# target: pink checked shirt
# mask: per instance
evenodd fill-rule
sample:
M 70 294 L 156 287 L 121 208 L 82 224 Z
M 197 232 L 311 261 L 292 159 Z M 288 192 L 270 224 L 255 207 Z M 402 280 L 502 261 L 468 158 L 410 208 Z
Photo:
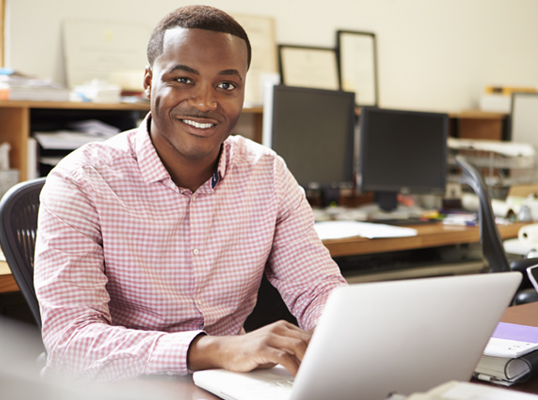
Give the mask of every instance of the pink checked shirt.
M 212 335 L 237 335 L 254 307 L 261 278 L 265 272 L 303 328 L 309 329 L 315 326 L 330 290 L 346 283 L 313 229 L 313 216 L 304 194 L 280 158 L 271 150 L 239 136 L 228 138 L 224 144 L 216 175 L 194 193 L 176 186 L 160 160 L 148 134 L 148 117 L 138 129 L 125 132 L 105 142 L 87 145 L 68 156 L 51 172 L 42 192 L 35 264 L 35 286 L 41 308 L 44 341 L 48 354 L 46 370 L 60 370 L 73 376 L 94 380 L 107 380 L 138 375 L 164 373 L 187 374 L 186 356 L 191 340 L 202 332 Z

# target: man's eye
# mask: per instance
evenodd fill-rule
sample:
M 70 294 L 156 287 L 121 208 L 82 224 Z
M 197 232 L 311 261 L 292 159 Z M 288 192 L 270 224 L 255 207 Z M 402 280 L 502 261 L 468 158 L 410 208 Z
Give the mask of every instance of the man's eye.
M 236 85 L 232 83 L 228 82 L 223 82 L 218 85 L 218 87 L 228 91 L 230 91 L 236 88 Z
M 191 80 L 189 78 L 181 77 L 176 80 L 180 83 L 187 84 L 191 83 Z

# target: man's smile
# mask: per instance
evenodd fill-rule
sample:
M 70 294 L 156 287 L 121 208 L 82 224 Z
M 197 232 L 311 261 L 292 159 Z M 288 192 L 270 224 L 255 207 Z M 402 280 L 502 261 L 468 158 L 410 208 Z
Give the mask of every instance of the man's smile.
M 192 126 L 199 129 L 208 129 L 216 125 L 212 123 L 201 123 L 188 119 L 182 119 L 181 121 L 188 125 Z

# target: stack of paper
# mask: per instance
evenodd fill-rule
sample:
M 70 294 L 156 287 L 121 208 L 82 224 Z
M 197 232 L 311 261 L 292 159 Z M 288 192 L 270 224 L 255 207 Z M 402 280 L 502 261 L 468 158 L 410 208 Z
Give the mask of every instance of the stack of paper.
M 51 101 L 69 101 L 69 90 L 64 87 L 49 80 L 32 78 L 15 75 L 0 75 L 0 82 L 9 88 L 9 100 Z
M 43 149 L 58 150 L 73 150 L 85 144 L 92 142 L 105 140 L 107 138 L 90 135 L 84 133 L 68 131 L 57 131 L 55 132 L 35 132 L 34 136 Z
M 526 377 L 533 369 L 538 367 L 538 327 L 500 322 L 489 341 L 484 351 L 484 354 L 475 370 L 475 377 L 479 379 L 503 385 L 508 386 Z
M 417 230 L 415 229 L 404 227 L 392 226 L 384 224 L 350 221 L 328 221 L 324 222 L 315 222 L 315 229 L 321 240 L 330 239 L 339 239 L 349 237 L 359 236 L 371 239 L 378 238 L 403 237 L 417 236 Z
M 33 135 L 37 140 L 43 149 L 64 150 L 73 150 L 89 142 L 102 141 L 118 133 L 120 129 L 96 120 L 87 120 L 69 123 L 69 127 L 75 129 L 75 131 L 69 131 L 63 130 L 51 132 L 34 132 Z

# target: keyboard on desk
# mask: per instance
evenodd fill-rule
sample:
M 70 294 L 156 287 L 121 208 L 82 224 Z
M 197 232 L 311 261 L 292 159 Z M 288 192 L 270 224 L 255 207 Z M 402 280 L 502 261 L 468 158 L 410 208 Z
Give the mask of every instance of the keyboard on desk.
M 196 385 L 226 400 L 289 400 L 292 393 L 294 378 L 282 366 L 278 366 L 271 369 L 261 369 L 246 373 L 236 373 L 220 369 L 198 371 L 193 374 L 193 380 Z

